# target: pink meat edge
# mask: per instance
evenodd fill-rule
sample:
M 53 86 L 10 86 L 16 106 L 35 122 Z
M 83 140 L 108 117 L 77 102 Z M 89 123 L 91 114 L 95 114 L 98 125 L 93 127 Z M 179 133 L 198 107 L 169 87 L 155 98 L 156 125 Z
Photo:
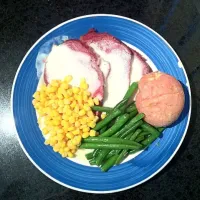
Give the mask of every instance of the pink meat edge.
M 91 67 L 96 71 L 98 76 L 98 80 L 100 81 L 100 85 L 102 85 L 92 94 L 92 98 L 93 97 L 99 96 L 99 100 L 102 101 L 103 99 L 103 90 L 104 80 L 103 75 L 99 67 L 99 62 L 98 58 L 94 52 L 92 51 L 84 44 L 79 40 L 73 39 L 65 41 L 63 44 L 60 45 L 66 45 L 70 48 L 75 51 L 78 51 L 88 55 L 91 57 L 91 61 L 92 65 Z M 45 64 L 44 75 L 44 81 L 47 86 L 49 83 L 47 70 Z
M 125 44 L 113 36 L 108 33 L 99 33 L 94 29 L 90 29 L 86 34 L 80 37 L 80 40 L 89 47 L 91 46 L 88 46 L 92 43 L 97 43 L 107 41 L 111 41 L 116 44 L 114 48 L 107 49 L 106 52 L 107 53 L 111 52 L 113 49 L 118 48 L 124 51 L 128 54 L 130 54 L 131 57 L 128 63 L 128 68 L 129 84 L 130 84 L 131 65 L 131 63 L 133 58 L 133 54 L 132 49 L 131 49 Z M 110 68 L 108 75 L 109 75 L 111 69 Z M 100 45 L 99 43 L 100 47 L 103 47 Z
M 131 49 L 134 56 L 134 58 L 136 58 L 140 61 L 141 65 L 140 65 L 142 68 L 142 73 L 143 71 L 142 75 L 144 75 L 152 72 L 153 71 L 146 61 L 146 59 L 139 53 L 135 50 Z

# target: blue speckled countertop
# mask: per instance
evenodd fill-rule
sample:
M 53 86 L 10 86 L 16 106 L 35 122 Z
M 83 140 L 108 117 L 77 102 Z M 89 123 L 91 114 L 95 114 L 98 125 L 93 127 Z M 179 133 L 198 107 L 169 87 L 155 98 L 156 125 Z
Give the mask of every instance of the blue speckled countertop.
M 0 117 L 0 200 L 26 200 L 45 199 L 52 200 L 57 199 L 62 200 L 100 199 L 105 198 L 109 200 L 119 199 L 156 200 L 191 200 L 200 199 L 200 147 L 199 143 L 200 139 L 200 35 L 200 5 L 199 0 L 129 0 L 125 1 L 121 0 L 104 0 L 100 1 L 94 0 L 36 0 L 32 1 L 28 0 L 1 0 L 0 5 Z M 192 90 L 193 103 L 191 123 L 185 139 L 179 151 L 170 163 L 157 175 L 152 179 L 145 183 L 135 188 L 120 193 L 104 195 L 96 195 L 77 192 L 58 185 L 46 177 L 34 167 L 25 155 L 19 145 L 12 118 L 10 108 L 10 96 L 12 84 L 14 77 L 20 62 L 27 51 L 37 39 L 50 29 L 60 23 L 77 16 L 93 13 L 102 13 L 117 14 L 129 17 L 142 22 L 160 33 L 172 46 L 177 52 L 184 64 L 189 77 Z

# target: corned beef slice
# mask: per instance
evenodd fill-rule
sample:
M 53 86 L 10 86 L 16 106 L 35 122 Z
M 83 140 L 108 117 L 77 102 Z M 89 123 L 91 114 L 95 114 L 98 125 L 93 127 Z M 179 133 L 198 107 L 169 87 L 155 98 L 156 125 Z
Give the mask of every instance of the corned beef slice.
M 62 44 L 57 46 L 53 46 L 52 50 L 48 56 L 46 60 L 44 76 L 45 83 L 49 84 L 50 80 L 61 79 L 68 75 L 73 75 L 72 85 L 79 86 L 81 78 L 85 78 L 89 86 L 89 91 L 92 93 L 93 97 L 98 97 L 101 101 L 103 98 L 103 75 L 99 67 L 99 60 L 93 51 L 92 51 L 79 40 L 67 40 Z
M 132 53 L 130 49 L 124 44 L 120 41 L 111 35 L 107 33 L 98 33 L 93 29 L 86 34 L 80 37 L 81 41 L 93 49 L 93 50 L 99 57 L 105 61 L 109 62 L 110 66 L 110 72 L 107 78 L 107 83 L 105 89 L 104 102 L 106 106 L 113 106 L 116 104 L 123 98 L 124 94 L 128 88 L 130 83 L 130 74 L 132 58 Z

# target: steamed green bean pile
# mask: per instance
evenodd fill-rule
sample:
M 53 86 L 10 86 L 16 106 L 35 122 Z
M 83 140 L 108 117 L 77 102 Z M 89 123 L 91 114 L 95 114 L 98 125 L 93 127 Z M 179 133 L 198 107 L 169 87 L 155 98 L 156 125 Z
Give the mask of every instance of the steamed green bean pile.
M 93 109 L 95 111 L 102 112 L 106 112 L 106 118 L 98 122 L 94 128 L 94 130 L 99 132 L 99 136 L 95 137 L 90 137 L 83 140 L 80 148 L 85 149 L 94 149 L 94 151 L 85 155 L 91 165 L 96 165 L 100 167 L 103 172 L 108 171 L 112 166 L 120 164 L 128 155 L 133 154 L 146 148 L 154 141 L 159 137 L 164 128 L 157 128 L 150 125 L 146 123 L 143 119 L 145 117 L 143 113 L 138 113 L 134 102 L 130 102 L 139 85 L 135 82 L 130 85 L 130 86 L 123 99 L 113 108 L 106 107 L 100 106 L 94 106 Z

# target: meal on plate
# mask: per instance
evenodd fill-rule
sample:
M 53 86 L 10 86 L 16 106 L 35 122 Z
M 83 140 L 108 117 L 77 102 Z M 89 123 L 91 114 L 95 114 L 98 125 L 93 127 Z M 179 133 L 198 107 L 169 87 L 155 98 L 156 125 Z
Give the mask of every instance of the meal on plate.
M 52 146 L 54 151 L 59 153 L 64 157 L 75 157 L 78 149 L 92 149 L 93 151 L 85 155 L 91 165 L 96 165 L 100 167 L 102 171 L 107 171 L 113 166 L 119 164 L 129 155 L 145 149 L 154 141 L 159 137 L 164 128 L 176 121 L 182 112 L 184 105 L 184 92 L 182 87 L 178 80 L 171 76 L 162 72 L 157 71 L 153 72 L 147 62 L 137 51 L 130 48 L 124 43 L 108 33 L 98 33 L 93 29 L 78 39 L 69 39 L 58 45 L 53 45 L 51 50 L 44 60 L 44 69 L 41 78 L 44 84 L 39 84 L 37 90 L 33 96 L 33 104 L 36 111 L 39 126 L 45 138 L 45 144 Z

